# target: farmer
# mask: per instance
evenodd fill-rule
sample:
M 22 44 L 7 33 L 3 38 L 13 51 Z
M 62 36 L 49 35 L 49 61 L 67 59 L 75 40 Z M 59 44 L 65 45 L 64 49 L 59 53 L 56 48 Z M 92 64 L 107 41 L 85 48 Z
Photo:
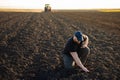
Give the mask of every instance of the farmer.
M 88 72 L 90 71 L 84 66 L 84 65 L 86 61 L 87 57 L 90 52 L 90 49 L 88 47 L 88 40 L 89 40 L 87 35 L 83 34 L 81 33 L 83 32 L 78 31 L 72 36 L 74 37 L 69 38 L 69 40 L 67 42 L 63 51 L 63 55 L 64 67 L 69 70 L 70 70 L 71 68 L 72 70 L 75 65 L 75 63 L 81 68 L 82 68 L 83 71 Z

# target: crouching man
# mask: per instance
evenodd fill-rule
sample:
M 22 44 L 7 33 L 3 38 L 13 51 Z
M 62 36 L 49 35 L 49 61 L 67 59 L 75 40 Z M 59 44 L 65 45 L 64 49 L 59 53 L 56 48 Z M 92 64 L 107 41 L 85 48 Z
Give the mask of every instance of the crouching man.
M 79 66 L 83 71 L 88 72 L 90 71 L 84 66 L 84 65 L 86 61 L 88 54 L 90 54 L 90 49 L 88 47 L 88 40 L 89 40 L 87 35 L 83 34 L 81 33 L 83 32 L 78 31 L 72 36 L 74 37 L 69 38 L 67 42 L 63 51 L 63 55 L 64 67 L 69 70 L 70 69 L 72 69 L 75 65 L 76 62 L 77 66 Z

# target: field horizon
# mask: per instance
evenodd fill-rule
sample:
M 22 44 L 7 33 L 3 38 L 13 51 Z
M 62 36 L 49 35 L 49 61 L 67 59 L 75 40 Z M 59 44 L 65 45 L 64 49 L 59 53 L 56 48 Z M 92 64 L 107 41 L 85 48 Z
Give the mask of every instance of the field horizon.
M 80 11 L 84 12 L 88 11 L 87 12 L 91 11 L 89 12 L 93 11 L 104 12 L 120 12 L 120 8 L 116 9 L 52 9 L 52 12 L 82 12 Z M 0 12 L 43 12 L 45 10 L 43 9 L 22 9 L 8 8 L 0 8 Z

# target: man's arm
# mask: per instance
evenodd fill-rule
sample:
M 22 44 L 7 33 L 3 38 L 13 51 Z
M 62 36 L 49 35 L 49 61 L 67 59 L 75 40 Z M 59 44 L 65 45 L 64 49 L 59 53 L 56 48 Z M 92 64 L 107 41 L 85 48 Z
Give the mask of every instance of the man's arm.
M 85 68 L 81 61 L 79 57 L 78 56 L 77 52 L 72 52 L 69 54 L 71 54 L 77 65 L 81 68 L 86 72 L 90 72 L 89 71 L 86 67 Z
M 85 39 L 84 43 L 83 48 L 88 46 L 89 40 L 88 36 L 84 34 L 83 35 L 83 36 Z

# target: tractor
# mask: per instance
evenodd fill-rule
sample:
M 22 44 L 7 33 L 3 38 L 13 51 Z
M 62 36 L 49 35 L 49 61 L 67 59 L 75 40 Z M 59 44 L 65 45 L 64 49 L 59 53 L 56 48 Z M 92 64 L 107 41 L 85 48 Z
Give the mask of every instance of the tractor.
M 50 4 L 45 4 L 45 6 L 44 11 L 47 12 L 51 12 L 51 9 Z

